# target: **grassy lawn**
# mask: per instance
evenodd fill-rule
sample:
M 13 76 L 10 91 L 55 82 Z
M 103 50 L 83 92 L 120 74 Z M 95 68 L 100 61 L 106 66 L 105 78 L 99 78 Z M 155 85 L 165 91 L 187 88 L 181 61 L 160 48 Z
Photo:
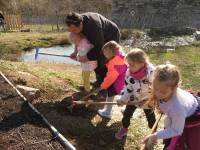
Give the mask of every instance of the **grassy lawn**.
M 34 25 L 26 25 L 22 28 L 27 29 L 31 29 L 32 32 L 52 32 L 53 31 L 58 32 L 57 27 L 57 25 L 53 24 L 55 25 L 46 24 L 42 25 L 36 24 L 38 25 L 32 24 Z M 67 26 L 63 24 L 59 24 L 59 29 L 61 30 L 65 30 L 66 31 Z
M 178 47 L 175 51 L 167 52 L 153 51 L 153 50 L 148 52 L 150 59 L 155 65 L 162 64 L 168 61 L 175 65 L 179 66 L 180 69 L 182 74 L 182 82 L 183 88 L 191 88 L 195 90 L 199 90 L 200 88 L 200 47 L 187 46 L 185 47 Z M 28 72 L 34 75 L 36 75 L 40 77 L 42 81 L 46 84 L 48 84 L 49 80 L 47 80 L 51 77 L 58 77 L 64 80 L 68 80 L 69 81 L 76 87 L 78 86 L 77 85 L 81 84 L 80 71 L 80 69 L 77 65 L 74 69 L 72 66 L 74 65 L 68 65 L 60 64 L 62 65 L 55 64 L 51 64 L 47 65 L 43 62 L 35 63 L 13 62 L 7 61 L 1 61 L 0 68 L 2 70 L 8 70 L 6 71 L 12 70 Z M 56 66 L 60 66 L 61 69 L 59 69 L 55 70 Z M 47 67 L 46 66 L 49 66 L 49 68 Z M 78 74 L 75 73 L 79 72 Z
M 81 71 L 79 66 L 75 65 L 57 64 L 40 62 L 34 63 L 15 62 L 11 61 L 1 60 L 0 63 L 0 71 L 2 71 L 9 75 L 14 81 L 17 84 L 23 84 L 28 86 L 37 88 L 44 92 L 42 95 L 46 98 L 52 98 L 47 94 L 50 93 L 55 93 L 55 97 L 59 95 L 60 94 L 55 92 L 63 91 L 61 92 L 75 88 L 81 84 L 81 80 L 80 75 L 81 77 Z M 12 73 L 15 72 L 14 74 Z
M 181 72 L 182 76 L 182 84 L 183 88 L 187 89 L 200 90 L 200 51 L 200 47 L 190 46 L 186 46 L 182 47 L 178 47 L 175 51 L 167 52 L 152 51 L 148 53 L 151 60 L 154 64 L 162 64 L 168 61 L 178 66 Z

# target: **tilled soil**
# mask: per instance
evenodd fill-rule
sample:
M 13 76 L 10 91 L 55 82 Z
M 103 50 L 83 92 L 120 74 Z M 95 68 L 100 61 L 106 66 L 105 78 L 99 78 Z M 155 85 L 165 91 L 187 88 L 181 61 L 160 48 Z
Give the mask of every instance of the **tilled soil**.
M 44 150 L 50 149 L 62 150 L 63 148 L 60 144 L 59 142 L 54 139 L 53 138 L 51 133 L 42 121 L 40 117 L 30 109 L 26 102 L 24 102 L 10 86 L 6 83 L 2 77 L 0 77 L 0 150 L 33 150 L 37 149 Z

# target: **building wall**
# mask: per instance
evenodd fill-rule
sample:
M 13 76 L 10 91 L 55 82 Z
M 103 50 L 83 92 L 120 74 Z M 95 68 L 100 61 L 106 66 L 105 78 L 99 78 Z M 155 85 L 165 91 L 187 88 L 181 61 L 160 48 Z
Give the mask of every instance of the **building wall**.
M 112 5 L 112 20 L 117 23 L 120 27 L 127 28 L 151 28 L 167 30 L 176 30 L 188 27 L 199 28 L 200 28 L 200 0 L 113 0 Z

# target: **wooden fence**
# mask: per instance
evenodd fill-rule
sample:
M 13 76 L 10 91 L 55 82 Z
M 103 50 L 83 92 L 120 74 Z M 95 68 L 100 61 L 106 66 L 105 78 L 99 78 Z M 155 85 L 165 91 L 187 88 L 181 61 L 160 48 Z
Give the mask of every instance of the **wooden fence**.
M 5 16 L 4 14 L 5 20 L 5 26 L 7 31 L 10 31 L 21 30 L 23 26 L 22 18 L 21 15 L 10 15 L 6 14 Z

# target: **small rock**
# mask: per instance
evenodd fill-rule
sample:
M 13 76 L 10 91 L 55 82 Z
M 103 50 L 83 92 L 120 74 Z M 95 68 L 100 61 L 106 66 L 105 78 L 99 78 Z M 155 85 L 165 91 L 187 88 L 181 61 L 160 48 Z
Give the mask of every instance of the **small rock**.
M 17 72 L 21 75 L 28 76 L 32 76 L 30 73 L 26 72 L 19 71 Z
M 166 49 L 167 52 L 174 51 L 175 51 L 175 48 L 170 48 Z
M 40 92 L 39 89 L 34 88 L 20 85 L 17 85 L 17 89 L 29 100 L 32 101 L 34 99 L 39 97 L 40 96 Z
M 200 31 L 196 31 L 195 36 L 196 40 L 198 40 L 199 42 L 200 38 Z
M 30 32 L 31 31 L 29 27 L 28 29 L 22 29 L 19 31 L 24 32 Z
M 26 131 L 22 128 L 20 128 L 20 132 L 24 133 Z

